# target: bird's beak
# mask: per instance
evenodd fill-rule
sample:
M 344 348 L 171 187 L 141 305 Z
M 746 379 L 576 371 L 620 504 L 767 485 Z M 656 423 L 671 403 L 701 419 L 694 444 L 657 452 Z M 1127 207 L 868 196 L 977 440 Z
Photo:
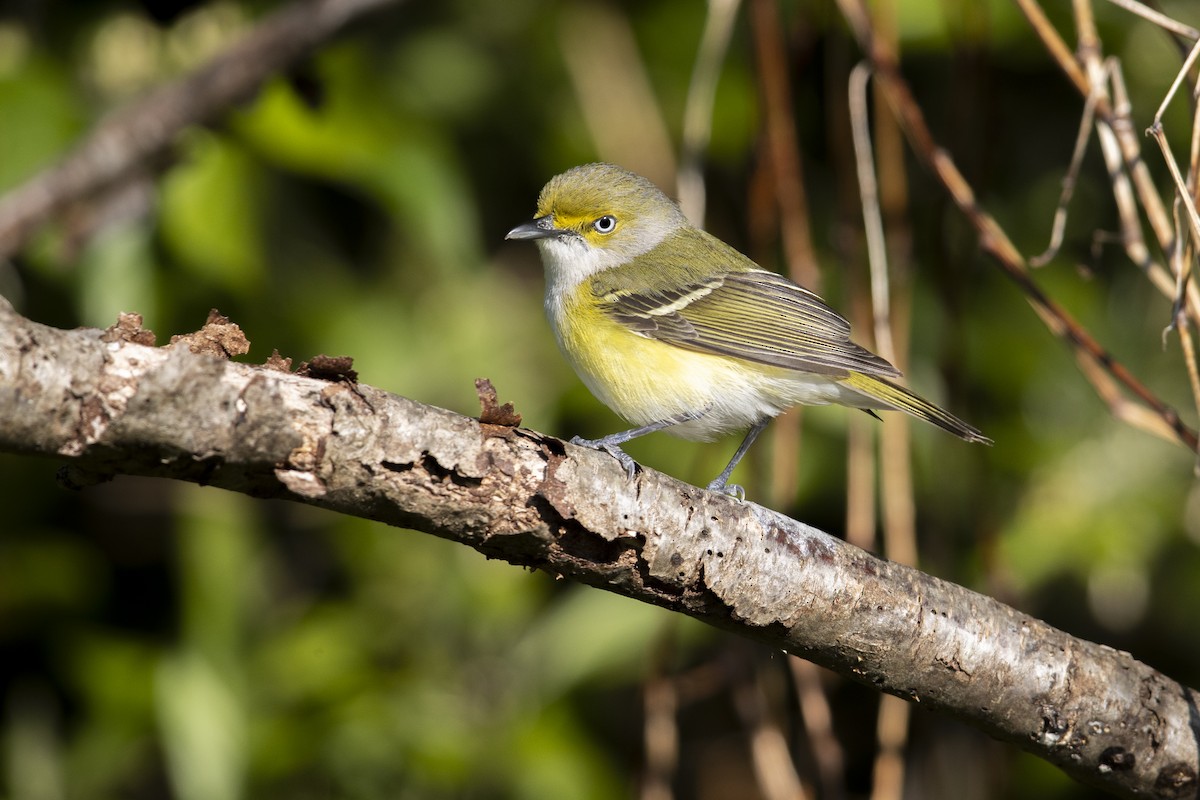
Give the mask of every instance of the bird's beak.
M 508 232 L 505 239 L 530 240 L 559 237 L 568 234 L 566 230 L 555 227 L 552 215 L 539 217 L 517 226 Z

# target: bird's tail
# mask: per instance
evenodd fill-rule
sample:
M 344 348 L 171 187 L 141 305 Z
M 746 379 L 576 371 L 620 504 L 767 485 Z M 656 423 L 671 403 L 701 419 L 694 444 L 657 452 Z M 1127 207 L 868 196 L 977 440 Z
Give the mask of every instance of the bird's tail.
M 848 377 L 839 381 L 843 385 L 871 399 L 873 407 L 902 411 L 933 424 L 969 442 L 989 444 L 993 442 L 974 427 L 905 388 L 888 380 L 853 371 Z

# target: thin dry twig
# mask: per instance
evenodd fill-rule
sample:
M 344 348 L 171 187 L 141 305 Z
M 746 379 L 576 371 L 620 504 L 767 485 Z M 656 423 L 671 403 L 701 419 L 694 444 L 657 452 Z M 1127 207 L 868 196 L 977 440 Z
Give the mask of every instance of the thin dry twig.
M 1162 122 L 1162 117 L 1179 88 L 1187 77 L 1200 54 L 1200 41 L 1196 41 L 1155 113 L 1152 123 L 1146 133 L 1155 139 L 1159 146 L 1177 189 L 1177 199 L 1184 204 L 1193 246 L 1200 244 L 1200 218 L 1197 214 L 1195 202 L 1190 185 L 1194 184 L 1194 174 L 1189 171 L 1189 179 L 1184 179 L 1167 141 Z M 1193 126 L 1193 140 L 1195 133 L 1195 126 Z M 1194 159 L 1189 162 L 1194 164 Z
M 869 127 L 866 91 L 871 72 L 869 64 L 861 62 L 851 71 L 849 94 L 852 133 L 863 216 L 870 275 L 871 304 L 874 323 L 875 349 L 884 358 L 895 364 L 897 356 L 891 330 L 887 248 L 879 199 Z
M 1111 83 L 1113 105 L 1110 122 L 1097 124 L 1097 132 L 1102 154 L 1111 178 L 1113 194 L 1121 225 L 1121 242 L 1131 263 L 1140 268 L 1152 285 L 1166 296 L 1173 282 L 1170 271 L 1152 257 L 1144 237 L 1140 209 L 1144 210 L 1168 259 L 1178 250 L 1177 227 L 1166 218 L 1164 206 L 1140 156 L 1131 172 L 1124 142 L 1132 142 L 1140 154 L 1140 141 L 1133 135 L 1132 108 L 1120 62 L 1115 58 L 1100 60 L 1098 56 L 1088 58 L 1089 72 L 1105 76 Z M 1101 80 L 1090 97 L 1096 97 L 1093 112 L 1107 101 L 1107 88 Z
M 1154 117 L 1154 125 L 1159 124 L 1164 113 L 1177 92 L 1179 87 L 1187 77 L 1200 54 L 1200 40 L 1192 47 L 1157 110 Z
M 1193 302 L 1197 295 L 1190 277 L 1196 268 L 1196 255 L 1200 242 L 1200 220 L 1197 216 L 1195 200 L 1197 183 L 1197 170 L 1200 163 L 1200 107 L 1194 107 L 1187 176 L 1184 180 L 1166 139 L 1161 117 L 1181 85 L 1189 75 L 1200 53 L 1200 41 L 1196 41 L 1189 52 L 1157 111 L 1149 132 L 1158 144 L 1176 187 L 1172 228 L 1177 231 L 1181 228 L 1179 217 L 1181 205 L 1191 236 L 1182 238 L 1176 235 L 1174 242 L 1185 241 L 1187 245 L 1175 247 L 1167 253 L 1175 278 L 1170 321 L 1163 332 L 1165 346 L 1167 336 L 1172 329 L 1179 334 L 1184 364 L 1196 410 L 1200 415 L 1200 375 L 1190 331 L 1189 310 L 1189 292 Z M 1148 19 L 1166 30 L 1196 40 L 1200 32 L 1135 2 L 1119 2 L 1121 6 Z M 1098 41 L 1090 6 L 1083 2 L 1077 2 L 1077 15 L 1080 19 L 1081 36 L 1087 36 L 1089 42 Z M 1115 77 L 1114 90 L 1127 106 L 1129 100 L 1117 68 L 1112 71 Z M 1194 301 L 1190 307 L 1194 314 L 1197 305 Z M 1200 475 L 1200 459 L 1195 469 Z
M 1159 291 L 1166 297 L 1173 297 L 1175 283 L 1171 273 L 1151 258 L 1143 242 L 1139 212 L 1126 185 L 1126 172 L 1132 181 L 1136 196 L 1168 262 L 1178 264 L 1175 255 L 1186 239 L 1178 236 L 1178 228 L 1161 197 L 1154 179 L 1141 155 L 1141 140 L 1132 119 L 1132 106 L 1119 62 L 1116 58 L 1101 60 L 1101 45 L 1090 2 L 1077 0 L 1074 7 L 1079 40 L 1079 52 L 1092 82 L 1103 86 L 1102 75 L 1111 75 L 1114 104 L 1110 110 L 1102 100 L 1097 106 L 1097 114 L 1103 124 L 1099 128 L 1100 140 L 1109 170 L 1113 176 L 1114 194 L 1122 220 L 1122 232 L 1130 260 L 1143 271 Z M 1188 295 L 1188 314 L 1200 322 L 1200 293 L 1193 290 Z
M 866 91 L 871 72 L 868 64 L 860 63 L 851 71 L 849 104 L 854 147 L 867 245 L 875 344 L 881 356 L 894 363 L 902 363 L 901 354 L 894 338 L 888 256 L 877 183 L 875 163 L 866 108 Z M 885 555 L 900 563 L 916 565 L 917 553 L 909 429 L 907 423 L 883 429 L 881 442 L 884 539 Z M 877 750 L 872 768 L 871 800 L 900 800 L 905 780 L 904 749 L 908 741 L 910 713 L 907 704 L 881 699 L 876 726 Z M 880 5 L 880 33 L 893 47 L 897 46 L 894 3 Z M 894 204 L 906 205 L 906 192 L 891 192 Z M 889 115 L 880 115 L 877 126 L 894 125 Z M 904 208 L 892 209 L 892 218 L 902 218 Z M 890 174 L 902 174 L 902 163 L 893 165 Z M 902 157 L 898 149 L 893 149 L 892 157 Z
M 1069 167 L 1062 180 L 1062 189 L 1053 219 L 1050 243 L 1044 252 L 1029 259 L 1030 266 L 1037 268 L 1045 265 L 1056 257 L 1062 245 L 1068 214 L 1068 207 L 1073 196 L 1094 121 L 1096 104 L 1099 97 L 1097 91 L 1093 90 L 1086 99 Z
M 1191 333 L 1191 327 L 1185 314 L 1181 312 L 1176 315 L 1175 329 L 1180 339 L 1182 352 L 1185 360 L 1190 387 L 1195 405 L 1200 411 L 1200 368 L 1198 368 L 1198 354 Z M 1194 468 L 1195 473 L 1200 477 L 1200 459 L 1198 459 Z
M 1156 119 L 1153 125 L 1146 132 L 1153 138 L 1159 146 L 1166 164 L 1178 191 L 1178 197 L 1184 207 L 1186 219 L 1191 236 L 1193 246 L 1200 246 L 1200 217 L 1197 213 L 1195 201 L 1172 153 L 1160 120 Z
M 1103 96 L 1097 103 L 1096 112 L 1098 117 L 1116 138 L 1124 164 L 1137 189 L 1139 200 L 1155 233 L 1163 252 L 1170 253 L 1177 246 L 1174 228 L 1153 178 L 1141 157 L 1141 143 L 1130 115 L 1131 109 L 1120 68 L 1107 70 L 1114 76 L 1114 91 L 1120 90 L 1124 105 L 1122 109 L 1113 108 Z M 1101 44 L 1090 0 L 1074 0 L 1073 7 L 1077 31 L 1079 59 L 1086 71 L 1084 82 L 1077 85 L 1085 97 L 1091 92 L 1091 85 L 1103 85 L 1102 76 L 1104 72 Z M 1046 29 L 1046 35 L 1058 36 L 1052 27 Z
M 1091 83 L 1077 61 L 1071 49 L 1058 33 L 1036 0 L 1016 0 L 1018 6 L 1025 15 L 1027 20 L 1052 57 L 1079 91 L 1086 98 L 1092 94 Z M 1097 112 L 1101 117 L 1111 116 L 1111 109 L 1102 99 L 1098 97 Z
M 1192 40 L 1200 39 L 1200 31 L 1192 27 L 1173 19 L 1158 11 L 1150 8 L 1135 0 L 1108 0 L 1112 4 L 1123 8 L 1146 19 L 1164 29 Z
M 1197 181 L 1197 163 L 1200 158 L 1200 106 L 1193 109 L 1192 135 L 1190 142 L 1188 174 L 1186 180 L 1182 177 L 1177 163 L 1167 141 L 1162 122 L 1162 117 L 1182 82 L 1187 78 L 1200 53 L 1200 41 L 1196 41 L 1155 114 L 1151 127 L 1147 132 L 1158 143 L 1177 190 L 1175 194 L 1176 207 L 1183 205 L 1191 237 L 1187 247 L 1176 251 L 1172 260 L 1176 277 L 1176 289 L 1171 318 L 1164 334 L 1174 328 L 1183 328 L 1177 324 L 1182 316 L 1186 327 L 1186 314 L 1180 313 L 1185 307 L 1189 278 L 1195 267 L 1195 255 L 1200 246 L 1200 218 L 1197 214 L 1195 196 Z M 1191 357 L 1185 354 L 1186 365 L 1191 383 L 1195 387 L 1196 365 Z M 1171 19 L 1156 13 L 1154 19 L 1155 23 L 1171 29 Z M 1193 391 L 1194 400 L 1200 410 L 1200 396 Z M 1192 31 L 1192 39 L 1200 35 Z
M 866 90 L 871 71 L 864 62 L 851 71 L 849 104 L 854 146 L 867 244 L 870 275 L 870 288 L 875 346 L 881 356 L 893 363 L 902 363 L 904 359 L 893 334 L 893 320 L 888 257 L 866 109 Z M 914 564 L 918 561 L 915 534 L 915 504 L 912 497 L 909 438 L 906 424 L 887 426 L 883 433 L 883 503 L 885 527 L 885 554 L 901 563 Z
M 1193 245 L 1178 253 L 1175 271 L 1177 278 L 1177 289 L 1172 308 L 1172 322 L 1164 332 L 1164 343 L 1169 330 L 1175 330 L 1179 337 L 1194 405 L 1200 417 L 1200 363 L 1197 358 L 1191 334 L 1191 325 L 1186 312 L 1186 300 L 1189 284 L 1194 284 L 1192 277 L 1197 268 L 1196 261 L 1197 248 Z M 1200 103 L 1193 109 L 1193 120 L 1188 179 L 1187 194 L 1194 198 L 1200 181 Z M 1195 465 L 1196 472 L 1200 475 L 1200 458 Z
M 798 138 L 792 113 L 791 93 L 788 76 L 786 49 L 783 42 L 776 0 L 751 0 L 749 6 L 754 42 L 757 75 L 763 97 L 764 127 L 767 151 L 771 164 L 780 216 L 780 223 L 789 278 L 814 291 L 819 291 L 820 278 L 809 225 L 808 201 L 804 192 L 802 162 L 797 144 Z
M 878 427 L 871 418 L 853 414 L 848 421 L 845 520 L 845 535 L 847 540 L 866 550 L 875 551 L 877 547 L 878 473 L 876 446 Z M 838 173 L 843 176 L 858 175 L 862 170 L 856 167 L 857 157 L 853 145 L 855 138 L 851 121 L 857 116 L 866 116 L 864 101 L 856 112 L 852 107 L 851 92 L 844 92 L 841 86 L 832 86 L 829 139 L 832 153 L 839 166 Z M 862 220 L 863 192 L 856 182 L 843 179 L 839 183 L 839 206 L 844 221 L 838 228 L 846 232 L 840 236 L 844 262 L 856 263 L 861 260 L 861 245 L 869 239 L 860 233 L 860 224 L 855 221 L 855 211 Z M 855 329 L 871 329 L 870 292 L 863 293 L 856 273 L 849 273 L 850 283 L 849 316 Z M 845 97 L 845 109 L 834 106 L 833 99 Z
M 1080 363 L 1097 367 L 1083 371 L 1096 385 L 1095 376 L 1106 374 L 1129 391 L 1150 411 L 1149 415 L 1130 413 L 1112 403 L 1111 398 L 1096 384 L 1097 392 L 1110 403 L 1110 413 L 1148 431 L 1167 436 L 1196 452 L 1200 452 L 1200 436 L 1180 419 L 1179 414 L 1144 385 L 1034 282 L 1022 257 L 997 222 L 981 208 L 968 184 L 948 153 L 937 145 L 907 84 L 900 74 L 894 53 L 875 34 L 866 8 L 861 0 L 838 0 L 838 4 L 860 44 L 875 66 L 877 76 L 915 152 L 935 176 L 980 236 L 981 247 L 1018 286 L 1050 331 L 1070 346 Z
M 1166 296 L 1171 296 L 1174 284 L 1171 274 L 1151 256 L 1143 237 L 1140 213 L 1144 213 L 1163 252 L 1170 254 L 1176 246 L 1175 229 L 1147 166 L 1141 155 L 1141 141 L 1131 120 L 1131 107 L 1119 63 L 1112 60 L 1106 63 L 1099 57 L 1099 46 L 1089 12 L 1076 9 L 1080 35 L 1079 57 L 1087 68 L 1086 72 L 1035 0 L 1017 0 L 1018 5 L 1052 57 L 1084 98 L 1095 96 L 1095 112 L 1101 149 L 1112 181 L 1117 208 L 1121 221 L 1122 243 L 1131 262 L 1146 274 L 1155 287 Z M 1200 293 L 1193 291 L 1189 293 L 1188 308 L 1193 319 L 1200 319 Z M 1110 102 L 1101 81 L 1090 79 L 1089 74 L 1097 77 L 1103 74 L 1111 75 L 1113 98 Z

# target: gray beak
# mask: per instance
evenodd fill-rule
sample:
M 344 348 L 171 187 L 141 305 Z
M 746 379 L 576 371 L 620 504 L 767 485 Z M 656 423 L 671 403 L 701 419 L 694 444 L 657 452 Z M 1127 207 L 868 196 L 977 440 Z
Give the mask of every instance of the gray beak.
M 516 227 L 509 231 L 505 238 L 517 240 L 533 240 L 558 237 L 565 235 L 569 232 L 555 227 L 551 216 L 547 215 L 533 219 Z

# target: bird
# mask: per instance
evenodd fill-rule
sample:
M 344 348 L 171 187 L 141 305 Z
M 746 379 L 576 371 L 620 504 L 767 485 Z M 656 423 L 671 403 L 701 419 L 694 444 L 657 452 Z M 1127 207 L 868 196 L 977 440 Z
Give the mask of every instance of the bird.
M 813 292 L 761 266 L 731 246 L 690 223 L 677 204 L 648 179 L 609 162 L 577 166 L 551 178 L 540 192 L 534 218 L 509 230 L 506 239 L 536 242 L 545 271 L 544 309 L 560 350 L 592 394 L 634 428 L 593 439 L 574 437 L 572 443 L 606 452 L 618 460 L 631 480 L 639 467 L 620 446 L 635 438 L 660 430 L 687 440 L 707 441 L 738 431 L 748 431 L 732 458 L 706 489 L 744 498 L 744 488 L 728 482 L 734 469 L 769 421 L 794 405 L 838 404 L 867 411 L 898 410 L 933 424 L 969 442 L 992 444 L 978 429 L 895 382 L 902 373 L 888 361 L 850 340 L 850 323 Z

